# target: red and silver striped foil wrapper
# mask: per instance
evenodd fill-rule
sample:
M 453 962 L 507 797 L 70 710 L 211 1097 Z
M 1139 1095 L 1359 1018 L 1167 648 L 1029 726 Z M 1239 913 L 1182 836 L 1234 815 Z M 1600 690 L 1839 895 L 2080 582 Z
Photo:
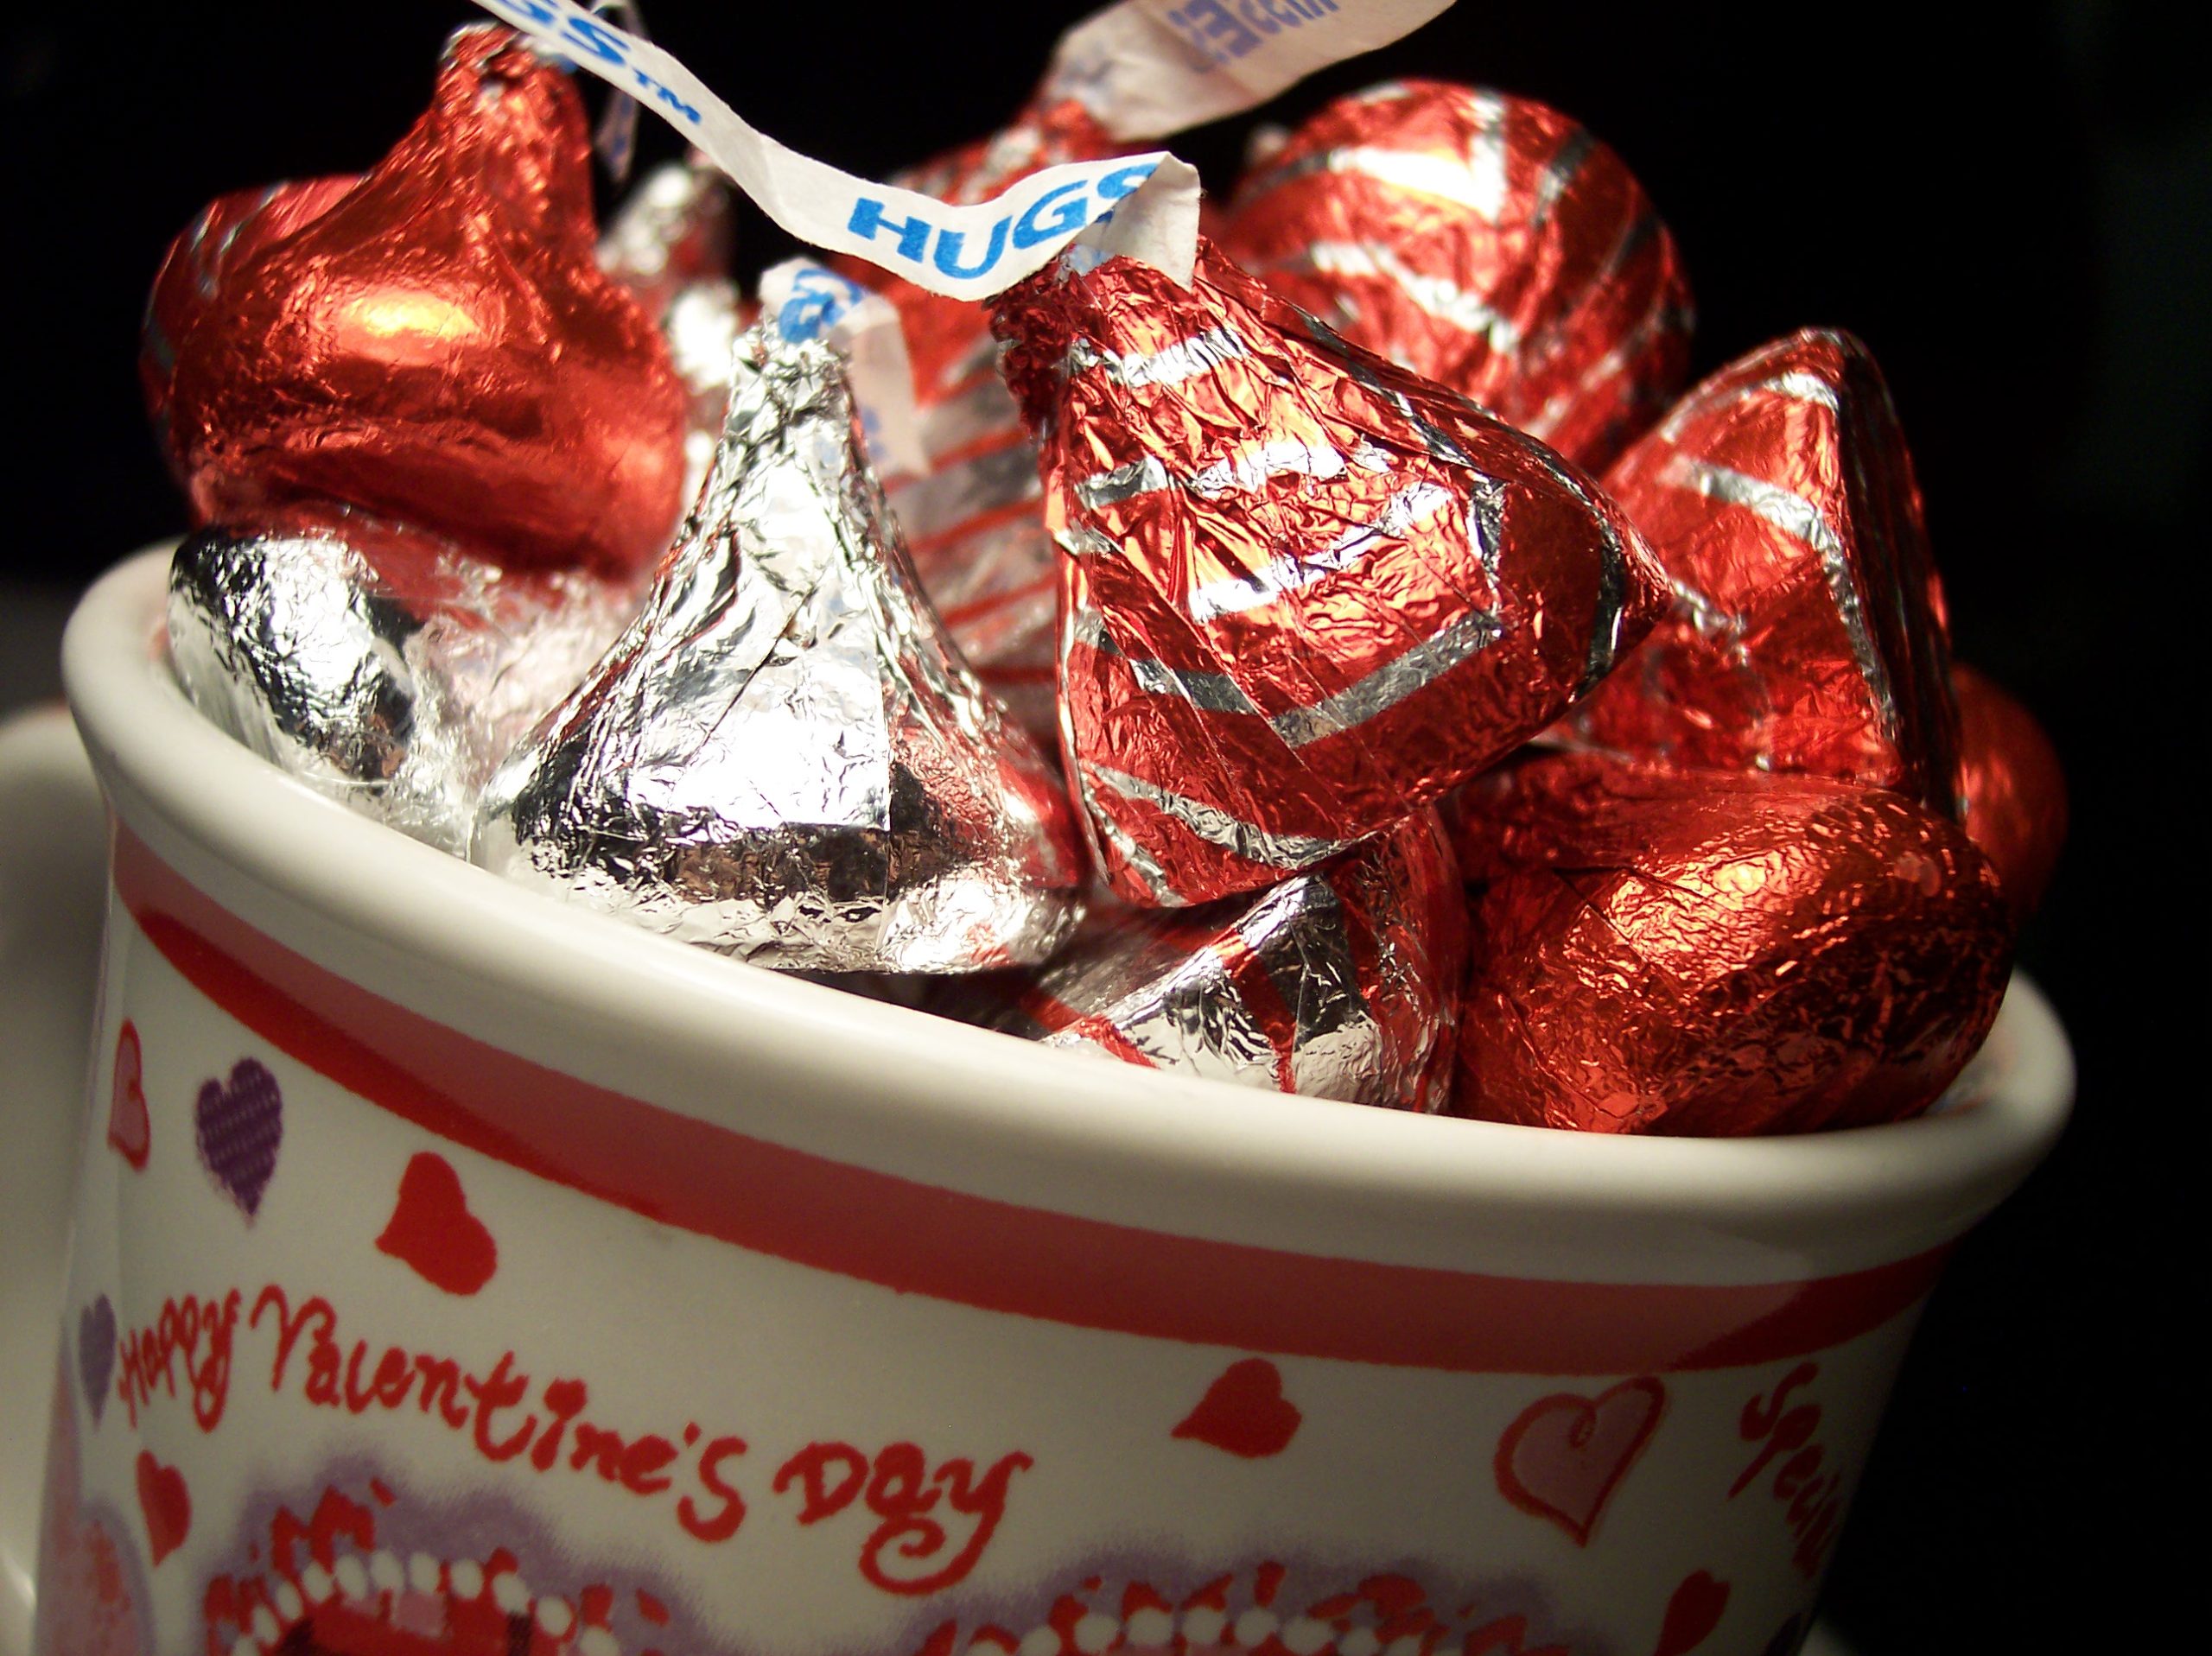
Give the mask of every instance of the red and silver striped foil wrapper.
M 1959 734 L 1942 591 L 1926 535 L 1910 458 L 1884 380 L 1865 346 L 1846 333 L 1808 329 L 1743 357 L 1700 384 L 1606 474 L 1605 484 L 1664 566 L 1675 593 L 1671 612 L 1612 677 L 1574 711 L 1572 733 L 1599 747 L 1683 765 L 1816 774 L 1897 790 L 1954 815 Z
M 887 479 L 887 492 L 926 593 L 972 668 L 1024 726 L 1049 746 L 1054 739 L 1055 550 L 1042 522 L 1036 453 L 998 370 L 988 309 L 982 304 L 938 295 L 855 259 L 832 260 L 842 272 L 888 298 L 899 313 L 913 377 L 916 408 L 930 469 L 925 477 Z M 977 203 L 1046 166 L 1107 156 L 1125 149 L 1080 103 L 1067 98 L 1033 103 L 998 133 L 902 173 L 893 182 L 954 204 Z
M 342 503 L 408 524 L 512 567 L 582 567 L 620 576 L 665 550 L 682 506 L 683 395 L 652 319 L 598 264 L 590 189 L 590 146 L 579 98 L 566 76 L 496 26 L 460 30 L 448 47 L 430 108 L 382 162 L 359 179 L 327 179 L 226 196 L 212 204 L 170 247 L 150 298 L 141 372 L 162 442 L 199 523 L 253 523 L 268 508 L 302 500 Z
M 1473 1117 L 1588 1131 L 1718 1136 L 1811 1131 L 1901 1120 L 1932 1105 L 1977 1050 L 1996 1017 L 2006 980 L 2012 923 L 1993 868 L 1956 824 L 1898 793 L 1826 778 L 1669 771 L 1586 753 L 1530 758 L 1479 779 L 1451 802 L 1454 840 L 1476 891 L 1455 1109 Z
M 1986 676 L 1961 663 L 1953 665 L 1952 680 L 1961 720 L 1959 795 L 1966 832 L 1993 861 L 2017 920 L 2024 921 L 2040 904 L 2056 864 L 2068 829 L 2069 802 L 2063 771 L 2056 752 L 2032 714 Z
M 1042 445 L 1047 523 L 1064 548 L 1060 644 L 1063 758 L 1095 854 L 1116 893 L 1143 905 L 1185 905 L 1277 882 L 1401 820 L 1522 743 L 1601 677 L 1663 608 L 1664 587 L 1633 529 L 1586 478 L 1535 441 L 1322 329 L 1202 242 L 1191 289 L 1126 256 L 1082 270 L 1068 257 L 1001 295 L 996 313 L 1008 377 Z
M 932 1008 L 1059 1048 L 1252 1087 L 1431 1113 L 1447 1107 L 1466 944 L 1465 901 L 1437 813 L 1429 809 L 1333 862 L 1264 891 L 1196 909 L 1169 911 L 1116 907 L 1090 921 L 1071 948 L 1041 970 L 1016 978 L 950 985 Z
M 1675 244 L 1621 158 L 1570 117 L 1532 100 L 1440 81 L 1389 83 L 1332 103 L 1267 155 L 1240 187 L 1223 228 L 1223 250 L 1273 288 L 1363 346 L 1460 393 L 1594 472 L 1658 419 L 1687 378 L 1693 308 Z

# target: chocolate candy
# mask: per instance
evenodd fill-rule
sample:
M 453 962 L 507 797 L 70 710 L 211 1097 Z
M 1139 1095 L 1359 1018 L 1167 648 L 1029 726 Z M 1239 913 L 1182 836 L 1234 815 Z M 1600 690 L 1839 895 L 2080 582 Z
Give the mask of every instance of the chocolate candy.
M 995 310 L 1009 378 L 1043 447 L 1047 522 L 1064 547 L 1060 688 L 1065 759 L 1095 853 L 1116 893 L 1146 905 L 1191 904 L 1279 881 L 1392 824 L 1517 746 L 1596 682 L 1661 611 L 1664 587 L 1631 527 L 1586 478 L 1533 439 L 1485 417 L 1461 399 L 1343 342 L 1201 243 L 1192 288 L 1126 256 L 1084 269 L 1071 256 L 1007 292 Z
M 1425 1112 L 1446 1107 L 1466 932 L 1463 897 L 1436 812 L 1428 809 L 1334 861 L 1264 891 L 1182 911 L 1116 908 L 1089 921 L 1071 947 L 1044 968 L 1007 983 L 961 984 L 931 1006 L 1056 1047 L 1264 1088 Z
M 2065 778 L 2057 754 L 2032 714 L 1986 676 L 1963 664 L 1954 663 L 1951 675 L 1961 723 L 1958 790 L 1966 832 L 1992 860 L 2016 919 L 2023 922 L 2041 903 L 2066 837 L 2069 812 Z
M 218 200 L 173 245 L 155 284 L 144 353 L 149 398 L 198 522 L 256 522 L 269 505 L 306 498 L 342 502 L 413 524 L 512 566 L 628 571 L 662 552 L 681 509 L 683 394 L 651 318 L 598 268 L 590 201 L 589 147 L 577 96 L 565 76 L 497 28 L 472 28 L 454 36 L 430 109 L 381 164 L 353 183 L 327 180 Z
M 977 676 L 1048 746 L 1056 742 L 1053 685 L 1057 554 L 1043 523 L 1035 449 L 1023 429 L 1019 411 L 998 372 L 987 307 L 937 294 L 856 261 L 841 260 L 838 267 L 885 295 L 899 313 L 912 370 L 915 403 L 929 465 L 926 475 L 891 480 L 887 489 L 925 589 Z M 1056 98 L 1027 107 L 998 133 L 901 174 L 893 181 L 957 204 L 983 200 L 1046 166 L 1112 155 L 1123 147 L 1074 98 Z
M 1669 772 L 1582 754 L 1532 759 L 1481 779 L 1452 803 L 1456 840 L 1478 888 L 1455 1108 L 1485 1119 L 1592 1131 L 1715 1136 L 1840 1127 L 1904 1119 L 1934 1103 L 1988 1033 L 2004 993 L 2011 925 L 1994 871 L 1958 826 L 1899 793 L 1819 777 Z
M 601 266 L 657 320 L 685 396 L 683 490 L 685 498 L 696 498 L 717 446 L 735 342 L 753 318 L 730 274 L 731 204 L 728 182 L 704 156 L 694 152 L 683 162 L 665 163 L 646 176 L 626 200 L 598 244 Z
M 1583 466 L 1599 470 L 1661 416 L 1686 378 L 1692 317 L 1688 284 L 1671 237 L 1620 157 L 1571 118 L 1532 100 L 1434 80 L 1392 82 L 1333 102 L 1268 151 L 1240 187 L 1222 232 L 1224 251 L 1277 291 L 1363 346 L 1464 395 Z
M 745 337 L 715 467 L 637 619 L 582 685 L 517 751 L 488 785 L 472 855 L 494 872 L 669 935 L 768 965 L 830 971 L 952 971 L 1037 961 L 1057 947 L 1077 921 L 1080 858 L 1052 767 L 961 666 L 914 587 L 911 568 L 858 445 L 852 401 L 839 360 L 824 344 L 787 344 L 765 327 Z
M 596 250 L 602 270 L 636 299 L 650 318 L 663 318 L 681 293 L 696 283 L 728 280 L 733 237 L 731 198 L 728 181 L 703 155 L 695 150 L 681 161 L 661 164 L 638 183 L 609 222 Z
M 1684 765 L 1810 773 L 1898 790 L 1948 815 L 1955 815 L 1958 736 L 1941 590 L 1927 541 L 1910 459 L 1885 384 L 1866 348 L 1847 333 L 1809 329 L 1750 353 L 1702 383 L 1606 475 L 1606 487 L 1643 532 L 1675 586 L 1673 611 L 1615 676 L 1575 710 L 1571 732 L 1595 746 Z
M 424 533 L 335 506 L 276 508 L 259 526 L 205 528 L 181 543 L 172 564 L 168 620 L 170 656 L 187 693 L 210 720 L 300 780 L 365 815 L 454 854 L 466 854 L 480 787 L 505 752 L 574 686 L 624 625 L 636 594 L 583 571 L 504 572 Z

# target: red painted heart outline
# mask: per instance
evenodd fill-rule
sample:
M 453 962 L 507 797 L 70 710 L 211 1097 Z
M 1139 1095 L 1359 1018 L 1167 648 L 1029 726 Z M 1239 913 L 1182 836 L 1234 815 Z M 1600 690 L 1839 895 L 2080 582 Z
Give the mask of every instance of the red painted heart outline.
M 1500 1494 L 1517 1509 L 1559 1525 L 1580 1546 L 1586 1546 L 1615 1491 L 1653 1437 L 1667 1407 L 1666 1386 L 1656 1377 L 1640 1376 L 1621 1381 L 1593 1398 L 1573 1393 L 1553 1393 L 1528 1405 L 1501 1434 L 1492 1463 Z M 1547 1436 L 1562 1428 L 1564 1436 Z
M 119 1028 L 112 1073 L 110 1112 L 106 1130 L 106 1141 L 134 1171 L 143 1171 L 147 1164 L 150 1146 L 150 1120 L 143 1086 L 143 1054 L 141 1039 L 133 1022 L 126 1018 Z

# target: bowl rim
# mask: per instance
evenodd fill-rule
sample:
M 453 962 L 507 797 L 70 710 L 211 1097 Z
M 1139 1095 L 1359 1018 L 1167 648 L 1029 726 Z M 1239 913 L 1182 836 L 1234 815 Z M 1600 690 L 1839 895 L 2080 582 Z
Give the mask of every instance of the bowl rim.
M 242 872 L 321 919 L 402 953 L 429 952 L 506 991 L 657 1025 L 675 1042 L 772 1048 L 847 1085 L 826 1088 L 822 1117 L 767 1130 L 706 1097 L 694 1113 L 783 1143 L 838 1145 L 837 1159 L 897 1168 L 897 1147 L 873 1153 L 870 1134 L 903 1141 L 937 1134 L 1028 1158 L 1078 1153 L 1121 1171 L 1180 1164 L 1313 1196 L 1334 1192 L 1403 1200 L 1658 1213 L 1720 1233 L 1812 1238 L 1844 1212 L 1951 1208 L 1943 1232 L 1962 1231 L 2026 1175 L 2061 1133 L 2074 1094 L 2074 1063 L 2063 1029 L 2037 990 L 2017 974 L 1966 1102 L 1910 1121 L 1789 1137 L 1707 1139 L 1587 1133 L 1382 1110 L 1155 1071 L 1071 1054 L 731 960 L 563 903 L 409 839 L 308 789 L 204 720 L 173 680 L 163 641 L 169 541 L 141 549 L 92 585 L 70 622 L 62 650 L 67 698 L 113 808 L 129 819 L 132 796 L 218 865 Z M 889 1064 L 931 1076 L 926 1105 L 880 1085 Z

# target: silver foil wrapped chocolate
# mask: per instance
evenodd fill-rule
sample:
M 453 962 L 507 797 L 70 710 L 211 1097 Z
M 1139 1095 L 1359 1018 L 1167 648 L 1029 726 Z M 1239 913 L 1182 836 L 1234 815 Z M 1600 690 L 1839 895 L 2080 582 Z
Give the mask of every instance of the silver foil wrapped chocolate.
M 687 397 L 684 447 L 686 498 L 695 497 L 715 452 L 728 393 L 728 367 L 737 338 L 749 323 L 748 310 L 731 275 L 733 215 L 728 181 L 696 150 L 682 161 L 661 164 L 639 183 L 611 220 L 597 247 L 600 267 L 638 299 L 661 330 Z
M 1114 909 L 1093 917 L 1069 949 L 1039 971 L 944 988 L 931 1008 L 1049 1045 L 1262 1088 L 1433 1113 L 1448 1107 L 1467 930 L 1458 873 L 1435 810 L 1430 809 L 1333 862 L 1261 891 L 1189 910 Z
M 581 571 L 504 572 L 430 535 L 335 506 L 287 508 L 257 527 L 210 526 L 181 542 L 172 563 L 168 622 L 172 662 L 192 701 L 214 723 L 302 781 L 366 815 L 454 854 L 466 854 L 480 788 L 502 756 L 574 686 L 620 631 L 634 602 L 634 589 Z
M 715 466 L 639 615 L 584 682 L 503 765 L 486 790 L 472 854 L 482 866 L 683 940 L 783 968 L 954 972 L 1036 961 L 1048 955 L 1076 923 L 1082 863 L 1053 770 L 961 663 L 918 591 L 907 555 L 859 447 L 851 396 L 840 361 L 826 345 L 786 343 L 766 327 L 745 336 Z
M 683 290 L 700 282 L 725 280 L 729 276 L 733 219 L 728 182 L 705 156 L 694 150 L 682 161 L 663 163 L 641 180 L 613 217 L 600 240 L 597 257 L 603 271 L 630 290 L 655 320 L 663 317 Z

